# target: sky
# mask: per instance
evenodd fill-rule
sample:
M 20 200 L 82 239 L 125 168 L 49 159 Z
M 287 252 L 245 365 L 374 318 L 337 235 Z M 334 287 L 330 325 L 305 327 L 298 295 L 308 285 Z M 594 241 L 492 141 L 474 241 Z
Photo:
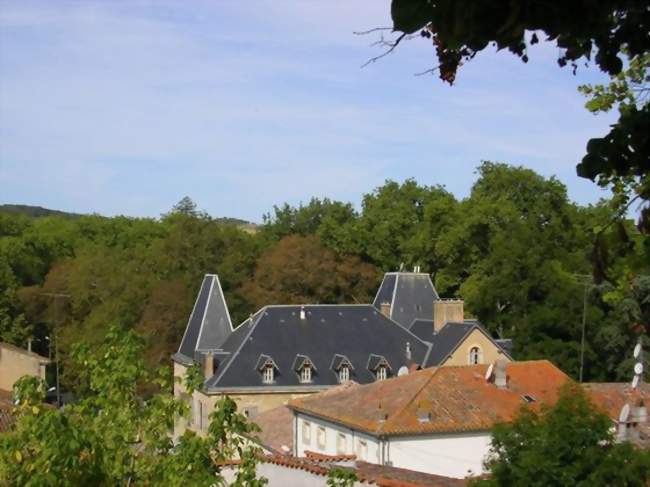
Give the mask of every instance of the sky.
M 532 47 L 528 65 L 506 52 L 485 51 L 462 68 L 452 88 L 433 75 L 414 76 L 437 63 L 429 43 L 418 38 L 402 44 L 393 54 L 362 68 L 364 62 L 383 51 L 373 44 L 379 34 L 357 35 L 353 32 L 390 25 L 390 0 L 203 1 L 193 0 L 56 1 L 0 0 L 0 203 L 30 204 L 72 212 L 157 217 L 187 195 L 212 216 L 235 217 L 257 222 L 275 205 L 304 203 L 315 196 L 360 203 L 362 196 L 389 180 L 412 178 L 425 185 L 442 184 L 459 198 L 467 197 L 482 159 L 526 166 L 547 177 L 554 175 L 566 184 L 570 198 L 584 205 L 607 195 L 593 183 L 574 174 L 589 138 L 607 134 L 614 115 L 592 115 L 584 109 L 584 99 L 576 90 L 580 84 L 607 81 L 596 67 L 580 67 L 576 75 L 557 66 L 558 49 L 550 43 Z

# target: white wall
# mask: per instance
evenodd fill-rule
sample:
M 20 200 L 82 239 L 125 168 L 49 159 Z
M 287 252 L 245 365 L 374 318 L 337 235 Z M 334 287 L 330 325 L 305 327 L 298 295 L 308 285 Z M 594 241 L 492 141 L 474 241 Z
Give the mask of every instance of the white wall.
M 483 461 L 489 450 L 491 437 L 489 433 L 435 435 L 431 436 L 416 436 L 391 439 L 388 450 L 388 459 L 392 462 L 393 466 L 403 468 L 452 477 L 463 478 L 470 474 L 478 475 L 483 473 Z
M 362 440 L 366 442 L 367 448 L 367 457 L 358 459 L 373 463 L 380 463 L 379 450 L 379 443 L 377 439 L 369 435 L 335 424 L 296 412 L 298 422 L 297 427 L 297 437 L 294 443 L 297 450 L 297 456 L 305 456 L 305 450 L 330 455 L 337 455 L 342 453 L 337 450 L 337 437 L 339 433 L 345 434 L 347 448 L 344 454 L 357 454 L 357 448 L 358 440 Z M 326 434 L 325 449 L 318 446 L 318 427 L 324 427 Z M 311 430 L 311 437 L 309 442 L 306 442 L 303 437 L 303 422 L 309 422 Z
M 269 480 L 268 487 L 327 487 L 327 476 L 316 474 L 299 469 L 276 465 L 271 463 L 259 463 L 256 468 L 257 477 L 263 477 Z M 228 485 L 234 481 L 236 472 L 232 467 L 227 467 L 222 471 L 225 479 Z M 354 487 L 368 487 L 367 483 L 354 482 Z
M 460 434 L 421 435 L 390 438 L 383 448 L 385 459 L 381 455 L 382 444 L 377 438 L 345 427 L 340 425 L 296 412 L 297 425 L 295 446 L 297 456 L 305 456 L 306 450 L 329 455 L 341 454 L 337 449 L 337 436 L 339 432 L 346 435 L 347 450 L 344 454 L 357 454 L 357 439 L 366 440 L 368 457 L 358 459 L 373 463 L 388 463 L 395 467 L 452 477 L 463 478 L 469 475 L 479 475 L 484 472 L 483 461 L 489 450 L 491 437 L 488 432 Z M 324 448 L 320 448 L 317 441 L 317 427 L 324 427 L 326 432 L 326 443 Z M 303 438 L 303 424 L 306 420 L 311 426 L 311 438 L 307 444 Z

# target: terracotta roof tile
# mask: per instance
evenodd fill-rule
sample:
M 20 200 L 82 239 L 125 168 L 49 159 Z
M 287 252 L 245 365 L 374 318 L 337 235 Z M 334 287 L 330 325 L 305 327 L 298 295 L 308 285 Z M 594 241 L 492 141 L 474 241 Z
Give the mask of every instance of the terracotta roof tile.
M 468 485 L 466 479 L 458 479 L 393 467 L 377 465 L 359 461 L 355 462 L 353 466 L 340 467 L 335 461 L 329 462 L 307 458 L 300 458 L 281 455 L 267 455 L 259 458 L 261 462 L 269 463 L 284 467 L 306 471 L 315 475 L 326 476 L 332 468 L 345 468 L 354 471 L 361 483 L 383 487 L 456 487 Z M 232 465 L 238 462 L 227 462 Z
M 542 404 L 556 402 L 560 387 L 571 379 L 547 360 L 507 363 L 508 388 L 500 389 L 492 383 L 485 381 L 486 365 L 429 368 L 400 377 L 357 387 L 349 390 L 330 391 L 327 396 L 318 394 L 289 402 L 290 408 L 375 434 L 392 435 L 440 432 L 489 430 L 496 422 L 512 420 L 524 402 L 523 395 L 531 396 L 534 400 L 528 407 L 538 408 Z M 430 416 L 424 415 L 421 421 L 418 416 L 418 409 L 424 410 Z
M 276 451 L 284 453 L 291 453 L 293 446 L 293 432 L 292 428 L 293 422 L 293 413 L 285 406 L 281 406 L 264 412 L 254 417 L 253 421 L 260 427 L 261 431 L 257 435 L 263 445 Z

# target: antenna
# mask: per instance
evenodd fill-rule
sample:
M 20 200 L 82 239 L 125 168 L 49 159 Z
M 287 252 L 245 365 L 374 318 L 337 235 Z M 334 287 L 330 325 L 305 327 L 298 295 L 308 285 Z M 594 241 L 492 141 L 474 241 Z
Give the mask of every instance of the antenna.
M 641 344 L 640 342 L 636 344 L 634 348 L 633 355 L 634 358 L 639 358 L 641 351 Z
M 494 367 L 494 365 L 492 362 L 488 367 L 488 368 L 485 375 L 485 380 L 489 382 L 490 379 L 492 375 Z
M 637 362 L 634 366 L 634 370 L 635 374 L 639 376 L 643 373 L 643 369 L 644 369 L 643 365 L 641 362 Z
M 619 422 L 624 424 L 627 420 L 629 416 L 630 410 L 630 405 L 626 403 L 622 408 L 619 415 Z

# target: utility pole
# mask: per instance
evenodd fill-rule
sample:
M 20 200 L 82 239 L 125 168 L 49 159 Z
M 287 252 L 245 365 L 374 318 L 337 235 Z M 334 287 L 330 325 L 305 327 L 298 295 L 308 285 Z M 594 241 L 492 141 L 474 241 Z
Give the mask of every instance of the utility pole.
M 590 282 L 592 278 L 590 275 L 574 274 L 573 277 L 579 278 L 583 279 L 584 286 L 583 299 L 583 308 L 581 330 L 580 364 L 579 375 L 579 382 L 582 383 L 583 381 L 584 361 L 585 339 L 586 322 L 587 306 L 587 302 L 589 291 L 593 286 Z
M 57 334 L 60 324 L 60 299 L 66 299 L 70 298 L 70 294 L 56 293 L 40 293 L 40 295 L 52 298 L 54 299 L 55 312 L 55 316 L 53 333 L 55 352 L 55 369 L 56 391 L 56 400 L 57 408 L 61 407 L 60 383 L 59 376 L 59 365 L 58 342 L 58 338 Z M 52 345 L 52 339 L 50 342 L 50 350 Z M 51 356 L 51 349 L 50 354 Z

